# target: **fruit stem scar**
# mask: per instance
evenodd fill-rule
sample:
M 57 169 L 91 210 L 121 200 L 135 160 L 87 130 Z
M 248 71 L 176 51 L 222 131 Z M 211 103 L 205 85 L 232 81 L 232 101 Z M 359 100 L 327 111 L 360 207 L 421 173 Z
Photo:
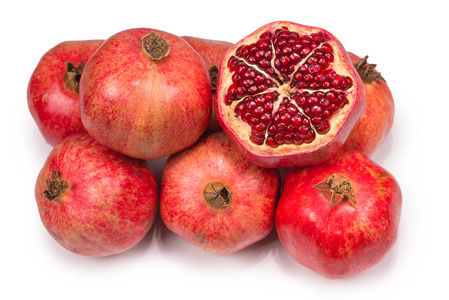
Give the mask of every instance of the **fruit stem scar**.
M 144 36 L 141 40 L 143 50 L 146 56 L 152 61 L 157 61 L 161 60 L 169 55 L 170 49 L 171 44 L 167 41 L 160 35 L 154 32 L 150 32 L 150 33 Z
M 83 73 L 84 67 L 84 62 L 82 61 L 76 66 L 71 62 L 67 61 L 66 64 L 66 71 L 64 74 L 64 85 L 66 89 L 73 91 L 77 94 L 79 94 L 79 87 L 81 75 Z
M 341 175 L 336 173 L 331 175 L 325 180 L 313 186 L 315 188 L 326 192 L 331 193 L 330 209 L 331 208 L 343 200 L 344 200 L 353 205 L 357 204 L 356 203 L 356 199 L 354 191 L 350 180 L 345 177 Z
M 381 73 L 375 70 L 376 64 L 368 64 L 367 60 L 368 56 L 363 57 L 361 60 L 354 64 L 354 66 L 359 75 L 364 83 L 371 83 L 374 81 L 378 80 L 385 81 L 385 80 L 381 75 Z
M 208 183 L 203 191 L 203 196 L 207 203 L 211 205 L 214 208 L 221 209 L 225 209 L 230 203 L 232 197 L 232 191 L 227 186 L 220 182 L 211 182 L 213 183 Z
M 59 172 L 52 168 L 51 173 L 51 178 L 46 180 L 47 189 L 43 190 L 43 197 L 49 201 L 55 201 L 59 199 L 60 197 L 69 186 L 67 181 L 63 180 L 60 176 Z
M 212 88 L 212 92 L 215 94 L 218 77 L 219 70 L 217 66 L 216 65 L 212 65 L 214 66 L 210 67 L 209 71 L 211 83 Z

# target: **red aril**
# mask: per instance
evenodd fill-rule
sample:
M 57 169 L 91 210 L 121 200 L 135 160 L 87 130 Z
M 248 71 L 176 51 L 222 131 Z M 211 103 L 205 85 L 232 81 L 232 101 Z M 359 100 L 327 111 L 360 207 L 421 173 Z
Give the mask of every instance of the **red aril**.
M 79 82 L 85 65 L 90 57 L 101 44 L 104 40 L 86 40 L 84 41 L 67 41 L 59 44 L 52 48 L 43 55 L 32 74 L 28 85 L 27 96 L 29 110 L 39 128 L 40 132 L 48 143 L 53 146 L 57 144 L 71 133 L 86 132 L 81 122 L 80 109 Z
M 178 36 L 159 30 L 144 28 L 138 28 L 121 31 L 108 38 L 91 58 L 86 66 L 80 85 L 81 101 L 81 118 L 86 129 L 94 138 L 107 147 L 129 156 L 144 159 L 157 159 L 179 151 L 193 144 L 205 131 L 210 117 L 211 105 L 211 94 L 209 74 L 205 64 L 201 57 L 188 43 Z
M 325 30 L 288 22 L 274 22 L 260 28 L 231 47 L 224 57 L 220 70 L 215 104 L 218 121 L 223 129 L 245 157 L 255 164 L 266 167 L 286 167 L 316 164 L 326 161 L 340 149 L 363 110 L 365 99 L 364 86 L 348 55 L 339 41 L 331 34 Z
M 276 169 L 263 168 L 253 165 L 240 154 L 224 132 L 220 131 L 203 137 L 191 147 L 168 158 L 163 170 L 160 203 L 160 213 L 163 223 L 172 231 L 187 241 L 205 250 L 218 254 L 229 254 L 242 249 L 266 237 L 274 226 L 275 207 L 280 186 L 280 172 Z
M 366 92 L 366 104 L 363 113 L 352 130 L 344 145 L 345 148 L 354 149 L 359 150 L 370 157 L 386 139 L 392 127 L 394 119 L 394 113 L 395 109 L 393 96 L 386 81 L 376 69 L 376 65 L 367 63 L 368 56 L 362 58 L 348 51 L 348 53 L 364 84 Z
M 233 44 L 229 42 L 224 41 L 207 39 L 195 37 L 187 36 L 182 36 L 182 38 L 188 42 L 202 57 L 206 64 L 211 78 L 212 98 L 212 106 L 211 117 L 207 128 L 205 132 L 207 134 L 222 130 L 220 126 L 216 117 L 214 106 L 214 101 L 219 67 L 226 52 Z
M 35 195 L 41 219 L 45 227 L 54 239 L 61 245 L 68 250 L 81 255 L 98 257 L 116 254 L 126 251 L 138 243 L 146 234 L 152 226 L 157 209 L 157 189 L 155 177 L 145 161 L 131 158 L 115 152 L 101 145 L 86 133 L 69 135 L 52 150 L 38 176 L 35 188 Z
M 301 264 L 328 278 L 342 278 L 352 276 L 380 262 L 390 250 L 396 241 L 400 219 L 402 202 L 401 190 L 394 176 L 361 152 L 354 150 L 345 150 L 321 165 L 293 168 L 288 171 L 284 180 L 283 190 L 276 210 L 276 228 L 280 241 L 287 251 Z

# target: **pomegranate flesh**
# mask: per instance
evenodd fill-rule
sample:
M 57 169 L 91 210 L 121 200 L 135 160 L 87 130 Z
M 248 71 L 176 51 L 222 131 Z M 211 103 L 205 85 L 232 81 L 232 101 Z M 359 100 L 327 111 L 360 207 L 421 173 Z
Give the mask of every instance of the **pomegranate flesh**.
M 145 161 L 128 157 L 113 151 L 101 145 L 86 133 L 70 135 L 55 147 L 49 155 L 43 167 L 38 176 L 35 188 L 35 195 L 41 219 L 45 227 L 54 239 L 65 248 L 77 254 L 96 257 L 113 255 L 126 251 L 138 243 L 146 234 L 152 226 L 157 209 L 157 189 L 155 177 Z
M 206 130 L 204 134 L 209 134 L 218 131 L 222 130 L 217 120 L 213 103 L 214 103 L 216 87 L 218 76 L 219 68 L 221 64 L 223 58 L 226 52 L 233 44 L 229 42 L 224 41 L 207 39 L 195 37 L 187 36 L 182 36 L 182 38 L 188 42 L 203 58 L 208 68 L 211 80 L 212 98 L 212 106 L 211 117 Z
M 395 178 L 387 171 L 361 152 L 354 150 L 345 150 L 323 164 L 313 166 L 292 168 L 286 175 L 276 214 L 276 227 L 279 238 L 283 246 L 299 263 L 328 278 L 342 278 L 352 276 L 367 269 L 381 261 L 390 250 L 396 241 L 400 219 L 402 202 L 401 190 Z
M 205 250 L 218 254 L 229 254 L 242 249 L 266 237 L 274 226 L 275 205 L 277 200 L 280 186 L 280 174 L 278 170 L 255 166 L 241 155 L 222 130 L 203 137 L 193 146 L 168 158 L 163 170 L 160 204 L 160 212 L 163 223 L 172 231 L 187 241 Z
M 376 65 L 367 63 L 368 56 L 362 58 L 348 51 L 348 53 L 364 84 L 366 92 L 366 104 L 363 113 L 352 130 L 344 145 L 345 148 L 354 149 L 359 150 L 370 157 L 386 139 L 393 125 L 395 108 L 394 101 L 391 91 L 386 81 L 376 69 Z
M 210 117 L 211 105 L 211 93 L 209 73 L 201 56 L 185 41 L 181 37 L 159 30 L 144 28 L 136 28 L 119 32 L 107 39 L 91 58 L 86 66 L 80 85 L 81 101 L 81 117 L 86 130 L 98 141 L 111 149 L 132 157 L 143 159 L 157 159 L 182 150 L 193 144 L 205 131 Z
M 325 161 L 338 152 L 362 112 L 365 101 L 365 93 L 363 84 L 342 44 L 331 34 L 323 29 L 287 22 L 273 22 L 260 28 L 231 47 L 223 59 L 218 79 L 215 103 L 217 117 L 221 126 L 245 157 L 255 164 L 265 167 L 286 167 L 317 164 Z
M 72 133 L 85 132 L 81 119 L 80 110 L 79 82 L 85 65 L 90 57 L 102 43 L 104 40 L 85 40 L 83 41 L 68 41 L 60 43 L 46 52 L 39 61 L 29 81 L 27 92 L 27 98 L 29 110 L 45 140 L 51 145 L 54 146 L 60 142 L 66 137 Z

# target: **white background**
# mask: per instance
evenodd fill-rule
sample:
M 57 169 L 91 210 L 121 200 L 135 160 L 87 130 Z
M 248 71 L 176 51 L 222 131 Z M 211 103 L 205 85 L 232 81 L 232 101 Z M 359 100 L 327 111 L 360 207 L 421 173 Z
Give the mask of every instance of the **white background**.
M 0 263 L 0 299 L 26 299 L 40 297 L 47 299 L 172 299 L 192 296 L 201 299 L 381 299 L 403 299 L 414 296 L 441 299 L 448 296 L 449 187 L 447 144 L 449 112 L 448 73 L 448 35 L 449 23 L 443 1 L 251 1 L 60 1 L 3 1 L 0 5 L 0 61 L 1 136 Z M 376 63 L 392 90 L 396 105 L 395 124 L 388 139 L 372 158 L 395 175 L 402 188 L 403 206 L 399 235 L 395 247 L 381 263 L 366 271 L 348 279 L 329 280 L 297 264 L 282 247 L 274 234 L 263 241 L 237 253 L 225 256 L 212 255 L 189 244 L 167 230 L 159 220 L 141 243 L 126 253 L 106 258 L 89 258 L 70 253 L 53 240 L 41 223 L 34 197 L 35 179 L 51 148 L 43 139 L 28 111 L 26 100 L 26 90 L 29 78 L 41 56 L 52 47 L 64 40 L 105 39 L 119 31 L 136 27 L 147 27 L 164 30 L 176 34 L 236 42 L 264 24 L 276 20 L 286 20 L 327 29 L 341 40 L 347 49 L 361 56 L 369 54 L 369 62 Z M 149 162 L 159 178 L 164 160 Z

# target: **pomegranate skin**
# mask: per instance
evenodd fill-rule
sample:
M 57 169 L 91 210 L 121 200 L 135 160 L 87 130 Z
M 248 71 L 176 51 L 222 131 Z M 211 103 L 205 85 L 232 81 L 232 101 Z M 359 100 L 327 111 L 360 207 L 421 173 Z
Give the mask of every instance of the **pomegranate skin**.
M 108 38 L 90 59 L 80 83 L 82 121 L 87 131 L 102 144 L 116 151 L 132 157 L 143 159 L 157 159 L 179 151 L 193 144 L 205 130 L 210 117 L 211 96 L 210 79 L 206 66 L 199 54 L 180 37 L 163 31 L 145 28 L 136 28 L 119 32 Z M 170 44 L 169 55 L 157 61 L 151 61 L 143 48 L 141 39 L 153 32 Z
M 223 58 L 228 49 L 234 44 L 226 41 L 207 39 L 197 37 L 187 36 L 181 36 L 185 40 L 201 55 L 205 62 L 209 71 L 211 78 L 212 97 L 211 100 L 212 105 L 211 110 L 211 117 L 208 124 L 205 134 L 210 134 L 222 130 L 218 122 L 215 112 L 214 103 L 218 72 Z
M 145 161 L 128 157 L 110 150 L 100 144 L 87 134 L 87 133 L 72 135 L 66 138 L 52 150 L 37 178 L 35 189 L 35 195 L 40 216 L 43 224 L 53 238 L 61 245 L 69 251 L 85 256 L 100 257 L 121 253 L 131 248 L 139 242 L 150 229 L 153 223 L 157 209 L 157 189 L 155 177 Z M 66 188 L 58 187 L 58 182 L 65 182 Z
M 366 91 L 366 104 L 361 116 L 352 130 L 344 145 L 345 148 L 358 150 L 369 156 L 373 155 L 376 150 L 383 144 L 391 130 L 393 125 L 395 108 L 393 95 L 386 81 L 381 76 L 372 81 L 368 78 L 361 75 Z M 360 57 L 348 51 L 348 53 L 355 66 L 361 59 Z
M 280 185 L 280 172 L 276 169 L 268 169 L 255 166 L 248 161 L 241 155 L 223 132 L 219 131 L 208 136 L 204 136 L 193 146 L 168 158 L 163 171 L 160 204 L 160 212 L 163 222 L 170 230 L 192 244 L 215 254 L 229 254 L 240 250 L 266 237 L 271 231 L 274 225 L 275 206 L 278 196 Z M 209 198 L 209 203 L 205 197 L 205 191 L 213 192 L 215 187 L 218 196 L 222 195 L 224 185 L 227 189 L 225 196 L 229 196 L 229 204 L 223 204 L 220 199 L 214 202 L 214 197 Z M 212 183 L 214 188 L 206 189 Z
M 291 169 L 285 176 L 283 190 L 278 205 L 276 215 L 276 226 L 279 239 L 287 251 L 301 264 L 326 277 L 335 279 L 349 277 L 365 270 L 381 261 L 390 250 L 396 241 L 400 219 L 402 202 L 401 190 L 395 178 L 383 168 L 375 163 L 361 152 L 353 150 L 347 150 L 321 165 Z M 344 199 L 330 208 L 331 193 L 316 189 L 315 185 L 327 179 L 331 174 L 340 174 L 349 180 L 355 193 L 355 205 Z
M 80 98 L 79 94 L 74 86 L 66 85 L 64 76 L 67 70 L 68 61 L 77 67 L 82 61 L 85 64 L 98 47 L 102 44 L 103 40 L 84 40 L 82 41 L 66 41 L 59 44 L 47 51 L 41 58 L 32 74 L 28 84 L 27 93 L 27 101 L 29 110 L 41 133 L 44 138 L 50 145 L 54 146 L 60 142 L 71 133 L 86 132 L 81 122 L 80 109 Z
M 338 39 L 329 32 L 320 28 L 308 26 L 286 21 L 279 21 L 266 24 L 232 46 L 227 52 L 221 64 L 215 101 L 215 109 L 218 121 L 223 130 L 246 158 L 258 166 L 272 168 L 279 168 L 314 165 L 322 163 L 334 156 L 339 152 L 355 124 L 362 113 L 365 105 L 365 90 L 360 77 L 356 71 L 344 47 Z M 235 56 L 239 62 L 245 61 L 245 56 L 237 54 L 241 46 L 245 45 L 250 47 L 259 42 L 266 31 L 273 34 L 282 27 L 301 35 L 323 34 L 326 38 L 324 44 L 330 44 L 333 50 L 334 59 L 332 68 L 340 75 L 351 78 L 353 85 L 344 91 L 350 99 L 349 104 L 345 106 L 330 119 L 330 130 L 324 134 L 316 133 L 316 139 L 309 143 L 305 142 L 299 145 L 290 142 L 271 147 L 267 144 L 268 136 L 268 129 L 265 133 L 265 139 L 261 145 L 251 142 L 252 129 L 249 124 L 236 114 L 235 108 L 249 97 L 243 92 L 244 98 L 234 100 L 230 106 L 226 104 L 228 93 L 239 94 L 238 88 L 232 88 L 238 80 L 234 77 L 237 73 L 237 66 L 233 71 L 232 60 Z M 267 73 L 259 72 L 276 85 L 275 87 L 269 87 L 255 96 L 276 91 L 280 95 L 275 102 L 272 117 L 277 113 L 276 108 L 284 98 L 288 98 L 289 102 L 293 104 L 293 93 L 313 92 L 318 90 L 292 87 L 292 79 L 298 71 L 301 64 L 305 64 L 305 57 L 297 65 L 295 71 L 288 81 L 276 83 L 277 79 Z M 258 72 L 258 68 L 251 61 L 248 65 Z M 265 123 L 266 128 L 273 124 L 274 116 L 267 125 Z M 296 107 L 301 114 L 305 111 Z M 331 88 L 323 91 L 335 91 Z

